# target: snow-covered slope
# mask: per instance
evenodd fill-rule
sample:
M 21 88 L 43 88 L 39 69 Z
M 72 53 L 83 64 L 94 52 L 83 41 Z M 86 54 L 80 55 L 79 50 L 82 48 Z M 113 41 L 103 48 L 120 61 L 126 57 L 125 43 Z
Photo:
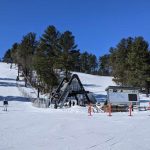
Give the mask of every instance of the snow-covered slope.
M 88 116 L 86 107 L 82 108 L 76 106 L 71 108 L 65 109 L 59 109 L 55 110 L 51 108 L 45 109 L 37 108 L 33 107 L 29 101 L 21 94 L 16 85 L 16 81 L 17 71 L 13 65 L 13 69 L 10 69 L 8 64 L 0 63 L 0 150 L 149 150 L 150 145 L 149 141 L 150 123 L 150 112 L 134 112 L 132 117 L 128 117 L 128 113 L 113 113 L 112 117 L 108 117 L 107 113 L 103 113 L 93 114 L 93 116 Z M 110 78 L 104 77 L 102 81 L 99 77 L 94 78 L 94 76 L 79 74 L 80 77 L 84 84 L 92 84 L 95 92 L 104 91 L 107 82 L 108 86 Z M 2 102 L 3 97 L 9 99 L 9 106 L 7 112 L 3 111 Z M 84 86 L 88 88 L 90 86 Z M 30 91 L 29 87 L 27 90 Z M 85 75 L 87 77 L 85 80 Z M 110 85 L 112 83 L 110 80 Z M 98 91 L 99 87 L 101 89 Z M 107 81 L 103 80 L 107 79 Z
M 7 96 L 18 96 L 19 94 L 19 92 L 16 87 L 16 78 L 17 70 L 15 69 L 11 70 L 10 67 L 10 65 L 4 63 L 0 63 L 0 95 Z
M 92 75 L 83 73 L 73 72 L 78 75 L 86 90 L 87 90 L 94 93 L 95 94 L 101 94 L 106 95 L 106 93 L 105 89 L 109 86 L 114 86 L 116 85 L 115 82 L 112 81 L 113 77 L 102 76 Z

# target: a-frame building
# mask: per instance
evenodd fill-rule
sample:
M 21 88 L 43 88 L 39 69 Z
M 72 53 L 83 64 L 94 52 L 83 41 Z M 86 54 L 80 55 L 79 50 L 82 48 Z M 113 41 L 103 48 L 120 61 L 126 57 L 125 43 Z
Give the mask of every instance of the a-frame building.
M 72 98 L 76 99 L 77 103 L 77 105 L 80 104 L 85 105 L 83 104 L 90 103 L 94 103 L 93 100 L 90 99 L 88 95 L 89 92 L 85 90 L 77 74 L 73 74 L 68 82 L 66 78 L 65 78 L 62 80 L 55 92 L 56 93 L 53 93 L 51 100 L 51 102 L 56 104 L 61 108 L 63 107 L 65 102 L 67 102 Z

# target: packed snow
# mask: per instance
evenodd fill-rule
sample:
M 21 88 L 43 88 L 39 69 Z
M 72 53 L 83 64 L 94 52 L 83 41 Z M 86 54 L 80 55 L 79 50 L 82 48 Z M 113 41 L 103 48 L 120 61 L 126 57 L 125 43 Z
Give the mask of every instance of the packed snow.
M 86 90 L 92 92 L 97 95 L 106 95 L 106 93 L 105 89 L 109 86 L 115 86 L 116 84 L 116 83 L 112 81 L 113 77 L 102 76 L 92 75 L 83 73 L 73 72 L 78 75 L 84 86 Z
M 14 65 L 12 69 L 10 69 L 10 64 L 0 63 L 0 150 L 150 150 L 150 145 L 149 141 L 150 137 L 150 111 L 134 111 L 131 118 L 128 116 L 128 112 L 121 113 L 121 112 L 112 114 L 112 117 L 109 117 L 107 113 L 93 113 L 92 116 L 88 116 L 87 109 L 86 107 L 75 106 L 71 108 L 61 109 L 45 108 L 39 108 L 33 107 L 29 99 L 23 96 L 17 85 L 18 83 L 22 88 L 23 84 L 23 81 L 16 83 L 17 69 Z M 78 74 L 86 89 L 97 94 L 105 94 L 105 88 L 109 85 L 114 85 L 111 77 L 102 77 L 89 75 L 81 73 Z M 5 98 L 9 100 L 9 106 L 7 112 L 3 111 L 3 105 L 2 100 Z M 26 90 L 31 93 L 33 93 L 33 89 L 27 88 Z

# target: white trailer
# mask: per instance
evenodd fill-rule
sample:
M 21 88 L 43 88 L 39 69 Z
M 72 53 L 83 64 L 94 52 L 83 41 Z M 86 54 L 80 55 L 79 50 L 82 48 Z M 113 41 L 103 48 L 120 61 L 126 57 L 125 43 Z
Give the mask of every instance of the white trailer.
M 107 94 L 107 98 L 109 103 L 116 105 L 123 104 L 127 104 L 127 105 L 131 102 L 133 102 L 133 104 L 138 104 L 139 100 L 139 88 L 130 87 L 116 86 L 108 86 L 110 87 L 106 88 Z

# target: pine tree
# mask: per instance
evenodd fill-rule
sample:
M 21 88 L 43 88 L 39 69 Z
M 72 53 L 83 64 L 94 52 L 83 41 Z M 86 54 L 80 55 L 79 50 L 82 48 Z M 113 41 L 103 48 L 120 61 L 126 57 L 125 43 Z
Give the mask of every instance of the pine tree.
M 88 73 L 93 74 L 95 74 L 98 66 L 97 59 L 97 57 L 93 54 L 89 54 L 88 62 L 89 60 L 88 64 L 89 62 L 89 68 L 90 72 Z
M 19 57 L 18 52 L 19 44 L 18 43 L 14 43 L 12 46 L 11 51 L 12 62 L 16 64 L 17 64 L 18 68 L 18 71 L 17 80 L 19 80 L 19 74 L 21 66 L 20 62 L 19 61 Z
M 65 69 L 65 76 L 68 77 L 68 75 L 69 71 L 73 69 L 73 66 L 75 66 L 76 61 L 74 57 L 75 55 L 75 51 L 77 55 L 76 47 L 77 49 L 77 44 L 76 46 L 74 37 L 70 31 L 67 31 L 65 32 L 61 35 L 59 43 L 60 45 L 61 50 L 60 61 L 61 66 L 64 71 Z
M 119 43 L 116 48 L 111 48 L 110 51 L 110 63 L 112 67 L 112 73 L 114 77 L 114 81 L 119 84 L 123 85 L 127 85 L 128 75 L 129 68 L 128 59 L 128 54 L 131 50 L 132 42 L 133 44 L 133 39 L 130 37 L 126 39 L 122 39 Z
M 108 54 L 106 54 L 100 57 L 99 58 L 99 74 L 105 76 L 110 76 L 111 74 L 112 68 L 111 70 L 110 59 L 110 55 Z
M 128 53 L 128 60 L 130 71 L 129 69 L 128 78 L 128 84 L 133 86 L 144 87 L 149 91 L 150 75 L 150 66 L 149 68 L 150 62 L 150 52 L 148 50 L 148 42 L 147 42 L 142 38 L 144 37 L 136 37 L 132 46 L 130 53 Z
M 9 48 L 5 53 L 5 54 L 3 58 L 3 62 L 10 63 L 12 62 L 11 51 Z
M 71 69 L 72 71 L 76 71 L 80 72 L 80 63 L 81 65 L 80 58 L 80 54 L 81 56 L 80 51 L 81 50 L 73 50 L 71 51 L 72 59 L 72 63 L 73 61 Z
M 80 56 L 81 64 L 81 72 L 88 73 L 90 72 L 89 67 L 89 55 L 87 51 L 83 52 Z
M 24 36 L 21 42 L 18 47 L 18 55 L 19 59 L 18 60 L 19 64 L 21 64 L 21 66 L 22 66 L 25 77 L 25 86 L 27 86 L 27 79 L 29 76 L 29 74 L 31 78 L 31 76 L 32 68 L 32 59 L 35 51 L 37 47 L 36 34 L 34 33 L 29 33 L 25 36 Z M 30 81 L 31 79 L 30 77 Z
M 81 52 L 80 59 L 81 72 L 83 72 L 91 74 L 95 74 L 97 70 L 98 65 L 96 56 L 94 54 L 90 54 L 86 51 L 82 53 Z
M 18 50 L 19 44 L 18 43 L 14 43 L 12 46 L 11 51 L 11 55 L 13 63 L 17 64 L 18 62 Z
M 54 26 L 48 26 L 44 33 L 40 39 L 38 48 L 36 51 L 34 58 L 34 69 L 36 70 L 38 77 L 40 81 L 38 81 L 40 85 L 37 86 L 44 88 L 46 92 L 50 92 L 51 93 L 53 89 L 57 84 L 58 82 L 57 78 L 57 74 L 55 73 L 55 69 L 57 65 L 58 67 L 58 59 L 60 54 L 59 43 L 60 34 Z
M 138 37 L 134 38 L 134 39 L 129 37 L 129 38 L 121 40 L 121 41 L 117 46 L 116 48 L 111 48 L 110 51 L 110 57 L 112 69 L 112 72 L 114 77 L 114 81 L 119 84 L 123 85 L 132 86 L 143 87 L 147 89 L 147 93 L 149 93 L 150 83 L 150 66 L 149 68 L 150 62 L 150 53 L 148 49 L 148 42 L 145 41 L 143 37 Z

